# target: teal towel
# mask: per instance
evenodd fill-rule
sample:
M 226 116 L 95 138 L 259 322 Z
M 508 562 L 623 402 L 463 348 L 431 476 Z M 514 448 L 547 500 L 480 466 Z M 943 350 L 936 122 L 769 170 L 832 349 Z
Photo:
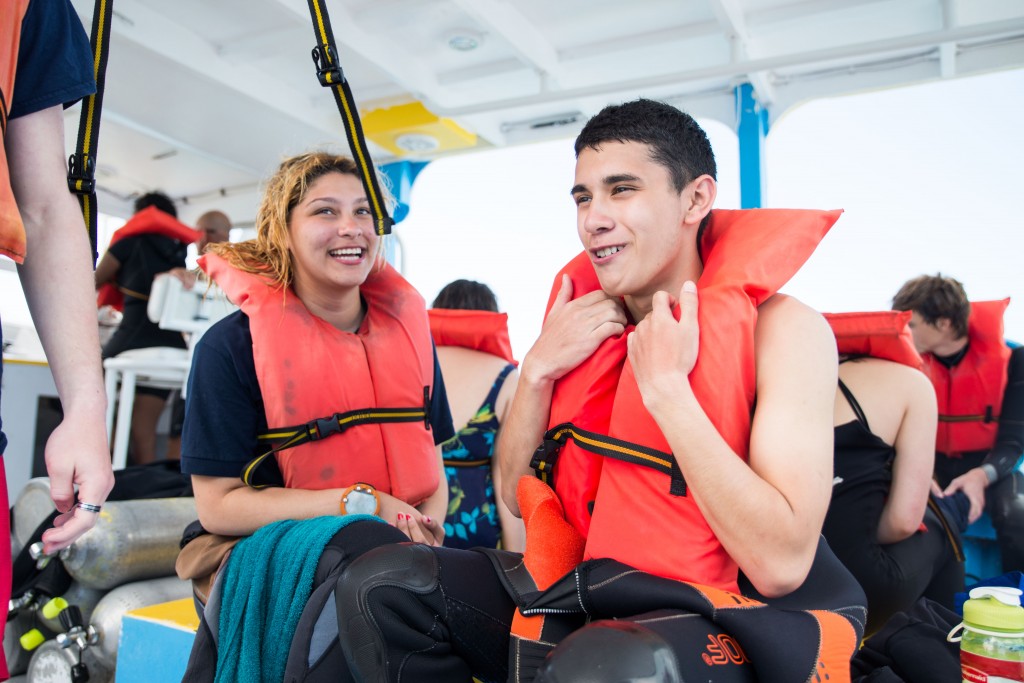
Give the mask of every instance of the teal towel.
M 288 520 L 269 524 L 235 545 L 221 580 L 222 589 L 216 681 L 282 681 L 291 643 L 298 621 L 311 593 L 315 570 L 325 546 L 341 527 L 360 520 L 383 521 L 369 514 L 321 517 L 302 521 Z

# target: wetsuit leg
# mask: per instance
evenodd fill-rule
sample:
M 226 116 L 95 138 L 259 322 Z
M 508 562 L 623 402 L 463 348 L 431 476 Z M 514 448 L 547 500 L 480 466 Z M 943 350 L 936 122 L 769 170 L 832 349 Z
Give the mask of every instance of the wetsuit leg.
M 538 672 L 536 683 L 683 683 L 687 681 L 698 681 L 710 683 L 748 683 L 756 680 L 753 670 L 738 643 L 710 621 L 699 615 L 671 610 L 661 610 L 621 620 L 601 620 L 588 625 L 571 634 L 554 649 Z
M 1012 474 L 989 486 L 986 492 L 986 507 L 997 535 L 1002 557 L 1002 568 L 1004 572 L 1017 571 L 1024 571 L 1024 474 L 1016 469 Z
M 515 606 L 496 575 L 492 563 L 485 555 L 472 551 L 429 547 L 419 544 L 399 544 L 373 550 L 351 564 L 338 579 L 336 594 L 341 647 L 356 679 L 368 683 L 384 683 L 388 681 L 422 681 L 469 682 L 473 676 L 486 683 L 507 680 L 509 636 Z

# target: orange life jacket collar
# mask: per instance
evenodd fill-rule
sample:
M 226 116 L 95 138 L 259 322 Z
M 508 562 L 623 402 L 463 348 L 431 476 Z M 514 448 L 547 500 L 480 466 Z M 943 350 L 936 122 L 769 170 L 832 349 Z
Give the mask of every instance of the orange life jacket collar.
M 431 334 L 437 346 L 455 346 L 488 353 L 514 363 L 507 325 L 507 314 L 488 311 L 434 308 L 427 311 L 429 319 Z
M 876 312 L 860 312 L 828 313 L 824 314 L 836 338 L 837 350 L 840 355 L 862 355 L 900 363 L 919 370 L 923 368 L 923 362 L 914 345 L 912 336 L 908 324 L 912 314 L 910 311 L 878 311 Z

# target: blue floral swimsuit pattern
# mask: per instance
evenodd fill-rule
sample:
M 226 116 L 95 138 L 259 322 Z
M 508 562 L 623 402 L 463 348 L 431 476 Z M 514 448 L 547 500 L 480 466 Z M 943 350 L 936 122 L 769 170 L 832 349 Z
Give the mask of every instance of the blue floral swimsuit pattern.
M 442 444 L 445 472 L 449 488 L 449 502 L 445 526 L 445 546 L 457 548 L 500 547 L 501 531 L 492 476 L 492 461 L 495 437 L 499 427 L 499 421 L 494 411 L 496 400 L 506 378 L 516 366 L 509 364 L 499 373 L 483 403 L 474 416 L 454 437 Z

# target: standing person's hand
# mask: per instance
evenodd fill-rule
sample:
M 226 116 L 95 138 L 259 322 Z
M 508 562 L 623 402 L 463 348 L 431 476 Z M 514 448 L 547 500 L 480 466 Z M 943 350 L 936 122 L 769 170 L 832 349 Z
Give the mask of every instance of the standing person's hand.
M 91 511 L 88 506 L 103 506 L 114 482 L 109 450 L 103 422 L 69 412 L 47 441 L 45 455 L 53 502 L 61 514 L 54 520 L 54 527 L 43 533 L 44 552 L 51 554 L 70 545 L 79 537 L 94 526 L 99 516 L 99 510 Z M 76 506 L 75 486 L 78 487 L 77 501 L 81 506 Z

